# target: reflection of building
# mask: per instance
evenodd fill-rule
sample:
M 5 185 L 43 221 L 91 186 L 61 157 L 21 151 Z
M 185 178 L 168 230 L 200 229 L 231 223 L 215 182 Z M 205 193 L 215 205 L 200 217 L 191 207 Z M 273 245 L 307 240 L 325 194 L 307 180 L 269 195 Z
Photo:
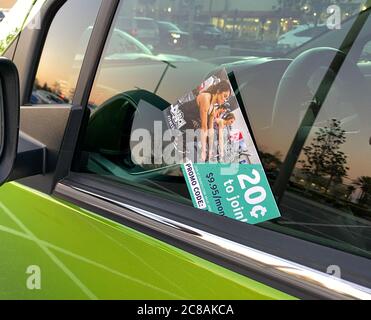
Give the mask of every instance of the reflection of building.
M 278 6 L 278 0 L 257 1 L 255 0 L 235 1 L 215 0 L 211 0 L 207 1 L 203 1 L 204 5 L 197 10 L 197 19 L 204 21 L 208 21 L 219 27 L 221 29 L 231 34 L 235 37 L 260 38 L 264 32 L 274 31 L 277 30 L 277 22 L 284 16 L 277 10 Z M 287 11 L 284 13 L 285 18 L 296 17 L 292 13 Z
M 279 0 L 267 0 L 263 1 L 251 0 L 154 0 L 127 0 L 125 5 L 127 9 L 128 15 L 143 15 L 158 19 L 173 21 L 186 28 L 188 23 L 194 21 L 199 21 L 213 24 L 226 32 L 239 36 L 250 35 L 254 38 L 258 36 L 262 31 L 272 31 L 277 30 L 277 26 L 281 24 L 282 17 L 295 19 L 296 15 L 286 10 L 284 14 L 278 10 L 279 4 Z
M 303 7 L 298 7 L 294 5 L 283 10 L 281 6 L 282 1 L 276 0 L 266 0 L 262 1 L 254 0 L 126 0 L 125 4 L 127 15 L 135 15 L 151 17 L 157 19 L 172 21 L 186 28 L 189 22 L 196 21 L 211 23 L 233 36 L 233 38 L 245 38 L 253 40 L 276 40 L 279 35 L 288 31 L 295 25 L 315 22 L 317 23 L 324 22 L 327 18 L 327 12 L 326 7 L 321 7 L 322 12 L 313 12 L 320 9 L 314 6 L 305 11 Z M 342 11 L 342 17 L 346 18 L 364 7 L 365 0 L 354 0 L 350 2 L 346 0 L 336 0 Z

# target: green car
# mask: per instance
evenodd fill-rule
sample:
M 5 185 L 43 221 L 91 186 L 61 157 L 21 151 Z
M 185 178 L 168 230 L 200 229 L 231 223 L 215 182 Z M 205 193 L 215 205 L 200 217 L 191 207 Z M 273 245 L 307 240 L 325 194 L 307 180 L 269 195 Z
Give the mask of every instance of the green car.
M 319 5 L 314 0 L 302 9 L 300 0 L 290 2 L 271 0 L 191 1 L 57 0 L 18 0 L 0 23 L 0 179 L 0 299 L 238 299 L 371 299 L 371 25 L 369 2 L 358 1 Z M 282 217 L 254 226 L 194 208 L 185 179 L 176 166 L 146 166 L 133 161 L 132 135 L 140 113 L 142 128 L 151 129 L 163 110 L 222 67 L 234 75 L 240 103 L 244 108 L 268 179 L 280 209 Z M 137 38 L 136 30 L 121 30 L 122 19 L 142 17 L 171 22 L 189 34 L 188 43 L 181 47 L 152 47 Z M 211 46 L 197 42 L 192 25 L 214 25 L 221 32 Z M 322 32 L 303 34 L 305 43 L 281 45 L 279 39 L 293 28 L 312 30 L 314 26 L 321 26 Z M 153 112 L 139 113 L 142 100 L 154 107 Z

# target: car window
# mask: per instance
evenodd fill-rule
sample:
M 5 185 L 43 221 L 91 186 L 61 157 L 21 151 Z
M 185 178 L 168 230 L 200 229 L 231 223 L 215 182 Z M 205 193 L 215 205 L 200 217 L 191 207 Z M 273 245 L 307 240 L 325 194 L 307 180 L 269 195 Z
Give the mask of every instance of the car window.
M 140 42 L 134 38 L 118 29 L 116 29 L 113 34 L 111 40 L 110 46 L 106 52 L 107 56 L 112 58 L 114 54 L 136 53 L 151 54 L 150 50 Z
M 77 81 L 84 56 L 95 20 L 102 0 L 77 0 L 75 1 L 67 1 L 58 12 L 51 25 L 44 47 L 40 61 L 30 101 L 33 104 L 63 104 L 72 102 L 73 97 Z
M 133 12 L 157 20 L 156 12 L 162 10 L 161 19 L 183 26 L 184 34 L 175 34 L 177 42 L 169 42 L 168 34 L 162 39 L 160 34 L 147 35 L 147 40 L 159 44 L 147 56 L 137 53 L 129 56 L 123 51 L 116 54 L 114 61 L 108 59 L 111 44 L 115 41 L 115 31 L 120 28 L 119 18 L 115 19 L 99 67 L 89 101 L 91 115 L 84 138 L 80 167 L 80 171 L 102 176 L 158 196 L 192 206 L 192 202 L 182 173 L 177 166 L 165 166 L 161 163 L 146 165 L 137 162 L 133 153 L 132 135 L 138 127 L 148 128 L 150 138 L 154 122 L 162 118 L 164 109 L 182 100 L 195 101 L 203 88 L 191 91 L 208 78 L 211 82 L 220 80 L 209 76 L 226 69 L 230 81 L 235 80 L 234 90 L 250 124 L 268 180 L 279 204 L 281 218 L 265 223 L 260 226 L 367 257 L 371 257 L 371 151 L 370 140 L 371 134 L 370 69 L 354 62 L 359 60 L 367 38 L 371 39 L 371 21 L 368 10 L 361 1 L 353 4 L 337 3 L 341 13 L 339 23 L 342 28 L 336 28 L 327 5 L 302 8 L 302 1 L 282 2 L 241 1 L 233 0 L 226 6 L 216 1 L 205 7 L 191 1 L 192 11 L 180 4 L 167 10 L 156 3 L 135 7 L 126 2 L 120 5 L 117 17 Z M 303 25 L 316 25 L 313 40 L 304 38 L 305 44 L 291 39 L 290 32 L 303 30 Z M 235 132 L 227 130 L 231 141 L 240 137 Z M 251 142 L 243 154 L 249 162 Z M 217 32 L 209 32 L 210 23 Z M 135 40 L 142 42 L 139 34 Z
M 119 18 L 116 20 L 120 20 L 120 27 L 123 28 L 129 28 L 133 26 L 134 22 L 132 19 L 126 18 Z
M 213 32 L 220 32 L 220 30 L 213 25 L 206 25 L 205 28 L 206 31 Z
M 327 30 L 326 26 L 316 26 L 318 27 L 313 27 L 303 31 L 296 33 L 296 36 L 303 37 L 307 37 L 311 38 L 315 37 L 319 35 Z
M 138 28 L 145 29 L 152 29 L 156 26 L 155 25 L 154 21 L 150 20 L 142 19 L 136 19 L 136 21 Z
M 162 29 L 168 31 L 181 31 L 178 26 L 177 26 L 172 23 L 161 21 L 159 21 L 158 24 L 161 30 Z
M 362 52 L 361 56 L 359 60 L 360 62 L 369 63 L 371 60 L 371 41 L 366 41 L 366 42 L 362 50 Z

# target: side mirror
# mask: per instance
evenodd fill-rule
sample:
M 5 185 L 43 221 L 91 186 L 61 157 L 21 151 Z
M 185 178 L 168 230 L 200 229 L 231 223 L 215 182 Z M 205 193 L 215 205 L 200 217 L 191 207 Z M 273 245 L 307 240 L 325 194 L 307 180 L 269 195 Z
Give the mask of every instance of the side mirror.
M 4 184 L 8 179 L 12 171 L 16 158 L 17 154 L 19 131 L 20 105 L 19 88 L 19 80 L 17 68 L 11 61 L 5 58 L 0 58 L 0 185 Z

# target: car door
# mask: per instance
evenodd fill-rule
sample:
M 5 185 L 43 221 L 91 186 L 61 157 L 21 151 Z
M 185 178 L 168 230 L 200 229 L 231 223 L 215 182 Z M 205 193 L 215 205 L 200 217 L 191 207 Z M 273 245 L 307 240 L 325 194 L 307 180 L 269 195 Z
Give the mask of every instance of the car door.
M 339 292 L 333 286 L 327 291 L 330 282 L 350 286 L 339 290 L 346 296 L 353 292 L 353 287 L 367 295 L 369 291 L 367 279 L 369 222 L 367 218 L 359 216 L 360 209 L 367 216 L 368 205 L 357 199 L 357 192 L 347 188 L 357 183 L 355 174 L 368 175 L 369 166 L 363 160 L 369 158 L 368 125 L 360 118 L 369 119 L 369 112 L 365 103 L 368 96 L 359 69 L 350 62 L 359 52 L 362 39 L 368 35 L 368 12 L 363 12 L 347 22 L 331 43 L 328 38 L 335 36 L 328 30 L 322 42 L 318 39 L 304 48 L 278 59 L 252 58 L 222 65 L 211 63 L 209 57 L 216 53 L 204 48 L 191 52 L 184 50 L 178 54 L 197 59 L 189 61 L 179 58 L 168 68 L 167 64 L 174 56 L 169 52 L 162 53 L 162 68 L 155 62 L 132 61 L 129 65 L 124 61 L 108 62 L 103 53 L 89 99 L 89 109 L 71 175 L 56 188 L 57 193 L 71 200 L 86 196 L 91 208 L 106 208 L 107 214 L 169 242 L 251 277 L 299 297 L 338 297 Z M 175 102 L 185 93 L 221 67 L 234 75 L 241 96 L 239 102 L 246 110 L 265 167 L 280 206 L 282 218 L 263 224 L 258 228 L 194 209 L 183 176 L 174 171 L 154 165 L 138 165 L 130 141 L 137 128 L 152 130 L 153 123 L 160 118 L 164 106 Z M 328 92 L 328 76 L 325 72 L 329 66 L 329 60 L 312 70 L 313 63 L 305 64 L 309 79 L 299 72 L 294 90 L 281 93 L 286 99 L 277 94 L 285 87 L 286 73 L 293 69 L 303 70 L 300 60 L 313 54 L 320 56 L 315 62 L 324 61 L 322 55 L 330 55 L 340 49 L 348 53 L 346 67 L 340 66 Z M 330 152 L 326 151 L 326 161 L 333 164 L 314 174 L 310 171 L 312 158 L 324 137 L 332 136 L 336 131 L 339 136 Z M 310 121 L 313 109 L 305 109 L 313 99 L 324 99 L 314 123 Z M 118 18 L 132 8 L 124 3 L 118 9 Z M 362 142 L 362 150 L 354 149 L 355 138 Z M 152 106 L 150 111 L 142 108 L 141 100 Z M 109 36 L 105 47 L 109 48 L 115 37 Z M 346 49 L 350 39 L 357 39 L 351 47 Z M 324 43 L 331 46 L 332 50 L 322 49 Z M 293 281 L 287 281 L 287 273 L 294 277 Z M 262 267 L 256 266 L 263 261 L 268 262 Z M 325 91 L 326 97 L 316 97 Z M 323 284 L 318 286 L 312 287 L 318 281 Z M 130 77 L 122 76 L 127 71 Z M 330 277 L 327 272 L 338 276 Z M 303 95 L 299 101 L 298 92 Z
M 128 150 L 121 148 L 129 135 L 136 105 L 142 99 L 156 105 L 156 96 L 173 102 L 219 66 L 200 60 L 175 62 L 173 69 L 162 61 L 133 61 L 129 66 L 127 61 L 107 61 L 104 48 L 109 48 L 116 22 L 130 7 L 119 1 L 89 1 L 90 15 L 85 12 L 86 0 L 64 1 L 48 1 L 43 11 L 41 29 L 22 31 L 14 59 L 20 72 L 22 100 L 21 129 L 30 136 L 44 143 L 48 150 L 48 161 L 44 173 L 1 188 L 2 246 L 4 277 L 4 297 L 47 298 L 155 298 L 194 298 L 278 299 L 305 298 L 368 298 L 370 293 L 368 247 L 358 234 L 349 232 L 355 225 L 348 210 L 340 213 L 327 204 L 315 205 L 316 186 L 299 194 L 290 189 L 280 206 L 284 219 L 260 226 L 252 226 L 195 209 L 191 205 L 184 178 L 167 173 L 155 175 L 138 174 L 127 161 Z M 257 125 L 263 110 L 271 104 L 282 75 L 291 61 L 290 57 L 279 60 L 236 64 L 233 70 L 241 87 L 243 102 L 249 97 L 248 111 L 259 149 L 267 140 L 263 125 Z M 277 164 L 282 164 L 282 157 L 268 152 L 260 152 L 268 173 L 274 181 L 277 177 Z M 64 102 L 55 105 L 50 98 L 44 100 L 42 105 L 30 105 L 30 98 L 39 91 L 55 95 Z M 78 37 L 94 25 L 83 59 L 76 59 L 76 53 L 81 53 Z M 334 228 L 330 214 L 344 217 L 336 232 L 328 235 L 321 228 Z M 297 189 L 307 183 L 302 176 L 295 175 L 289 185 Z M 91 119 L 99 113 L 108 121 L 97 127 Z M 368 224 L 363 220 L 358 220 L 357 228 L 363 229 L 367 240 Z M 124 109 L 123 118 L 118 118 L 114 112 L 116 104 Z M 66 21 L 70 21 L 75 35 L 67 32 Z M 164 53 L 167 59 L 174 58 L 170 53 Z M 353 238 L 349 246 L 342 245 Z M 293 138 L 287 133 L 286 140 Z M 318 221 L 311 221 L 317 215 Z
M 292 298 L 286 294 L 146 234 L 103 214 L 97 209 L 89 210 L 62 199 L 55 191 L 55 184 L 68 173 L 66 162 L 72 162 L 73 151 L 79 134 L 79 123 L 83 116 L 82 101 L 86 100 L 86 92 L 94 76 L 94 67 L 99 59 L 99 48 L 103 49 L 104 41 L 118 1 L 82 0 L 64 1 L 47 1 L 40 12 L 41 29 L 24 29 L 19 36 L 17 49 L 14 58 L 19 70 L 22 92 L 21 130 L 47 146 L 48 154 L 43 174 L 11 183 L 1 188 L 1 287 L 0 296 L 4 299 L 140 299 L 234 298 L 238 299 L 269 298 Z M 85 30 L 94 25 L 94 30 L 88 44 L 82 50 L 80 45 Z M 85 62 L 81 65 L 81 52 Z M 31 104 L 32 97 L 39 97 Z M 71 24 L 67 28 L 66 20 Z

